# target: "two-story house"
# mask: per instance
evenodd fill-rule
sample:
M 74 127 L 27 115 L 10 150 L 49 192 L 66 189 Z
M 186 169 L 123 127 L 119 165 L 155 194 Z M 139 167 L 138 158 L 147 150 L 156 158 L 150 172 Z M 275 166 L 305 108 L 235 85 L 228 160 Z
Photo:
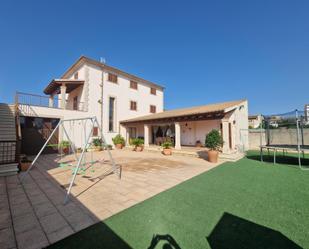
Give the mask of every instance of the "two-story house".
M 44 92 L 47 96 L 41 96 L 23 93 L 18 92 L 16 98 L 19 107 L 22 138 L 22 152 L 29 154 L 36 153 L 57 123 L 61 119 L 72 119 L 96 116 L 103 131 L 106 140 L 108 144 L 112 144 L 112 139 L 120 130 L 119 121 L 125 120 L 163 111 L 163 87 L 157 84 L 138 77 L 84 56 L 82 56 L 64 73 L 60 79 L 54 79 L 45 87 Z M 80 122 L 71 125 L 67 124 L 68 132 L 76 147 L 79 147 L 82 143 L 81 132 L 78 132 L 83 128 Z M 53 143 L 56 143 L 62 140 L 63 134 L 61 131 L 56 133 Z M 131 136 L 137 136 L 136 131 L 132 130 Z M 97 128 L 94 135 L 92 136 L 97 136 Z
M 112 144 L 112 138 L 120 133 L 128 143 L 131 138 L 142 137 L 146 147 L 152 144 L 159 145 L 167 139 L 171 140 L 177 150 L 185 146 L 199 146 L 204 144 L 206 134 L 213 129 L 219 129 L 224 140 L 223 153 L 232 153 L 246 150 L 248 146 L 248 104 L 246 100 L 240 100 L 174 110 L 164 111 L 164 90 L 162 86 L 89 58 L 82 56 L 58 79 L 54 79 L 45 87 L 44 92 L 47 96 L 40 96 L 21 93 L 17 93 L 16 100 L 19 108 L 22 143 L 22 152 L 26 154 L 36 154 L 42 146 L 60 119 L 77 119 L 96 116 L 100 127 L 94 128 L 92 136 L 97 138 L 99 128 L 101 129 L 108 144 Z M 71 123 L 67 123 L 65 128 L 76 148 L 81 147 L 85 138 L 82 131 L 90 126 L 81 121 Z M 56 145 L 56 147 L 48 147 L 47 151 L 57 149 L 57 144 L 65 138 L 61 128 L 55 135 L 51 143 Z

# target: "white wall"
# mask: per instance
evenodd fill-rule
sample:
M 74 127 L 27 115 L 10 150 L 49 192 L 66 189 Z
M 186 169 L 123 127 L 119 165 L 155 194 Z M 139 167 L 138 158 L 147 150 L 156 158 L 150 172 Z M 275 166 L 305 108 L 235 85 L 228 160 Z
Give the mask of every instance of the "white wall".
M 101 116 L 102 114 L 100 100 L 103 102 L 103 132 L 108 144 L 112 144 L 112 138 L 120 132 L 119 121 L 133 118 L 150 114 L 150 105 L 155 105 L 157 112 L 163 112 L 163 91 L 157 88 L 156 95 L 150 94 L 150 85 L 143 83 L 137 81 L 138 85 L 138 89 L 136 90 L 130 88 L 130 80 L 118 74 L 118 83 L 116 84 L 108 81 L 108 72 L 104 71 L 100 68 L 94 65 L 84 64 L 70 75 L 68 78 L 73 80 L 75 72 L 78 72 L 78 79 L 85 81 L 84 85 L 76 89 L 69 94 L 66 95 L 68 108 L 73 108 L 73 97 L 78 96 L 78 102 L 84 102 L 85 112 L 64 110 L 60 109 L 39 107 L 33 107 L 36 112 L 43 117 L 51 117 L 51 116 L 68 119 L 75 118 L 96 116 L 98 120 L 99 124 L 101 124 Z M 115 127 L 114 132 L 109 132 L 108 128 L 109 104 L 109 96 L 116 98 L 115 113 Z M 130 111 L 130 101 L 137 101 L 137 111 Z M 102 98 L 102 81 L 103 83 L 103 101 Z M 143 131 L 138 132 L 143 133 Z
M 119 121 L 125 120 L 150 114 L 150 105 L 155 105 L 157 112 L 163 112 L 163 91 L 158 89 L 157 90 L 157 94 L 155 95 L 150 94 L 150 86 L 138 82 L 138 89 L 136 90 L 130 88 L 130 80 L 120 76 L 118 76 L 118 83 L 108 82 L 108 73 L 104 71 L 103 96 L 103 128 L 106 138 L 109 143 L 112 143 L 112 137 L 119 133 Z M 114 132 L 109 132 L 108 128 L 109 104 L 109 97 L 115 97 L 115 127 Z M 137 111 L 130 110 L 130 101 L 137 101 Z
M 233 112 L 229 119 L 229 122 L 232 123 L 232 137 L 233 147 L 238 150 L 243 150 L 245 151 L 249 149 L 248 127 L 248 103 L 249 102 L 245 101 L 240 104 L 237 107 Z
M 19 105 L 20 115 L 25 116 L 31 117 L 54 118 L 58 118 L 62 120 L 65 119 L 76 119 L 88 117 L 90 116 L 87 112 L 67 110 L 53 108 L 34 106 L 23 105 Z M 84 129 L 84 122 L 80 121 L 70 122 L 65 123 L 65 128 L 70 138 L 75 145 L 75 147 L 81 147 L 85 140 L 85 133 L 88 134 L 91 130 L 91 124 L 89 121 L 86 125 L 86 132 Z M 59 142 L 62 140 L 68 140 L 64 134 L 62 130 L 59 130 Z
M 181 128 L 181 145 L 192 145 L 194 146 L 198 140 L 203 144 L 204 144 L 206 136 L 212 129 L 220 129 L 220 126 L 221 120 L 207 120 L 205 121 L 184 122 L 180 122 Z
M 248 103 L 249 102 L 245 101 L 237 106 L 229 115 L 228 120 L 231 124 L 232 130 L 232 145 L 235 150 L 249 150 L 248 127 Z M 185 122 L 181 122 L 181 145 L 194 145 L 198 139 L 204 145 L 206 135 L 213 129 L 220 129 L 221 120 L 209 120 L 205 121 Z M 224 142 L 228 145 L 228 140 Z

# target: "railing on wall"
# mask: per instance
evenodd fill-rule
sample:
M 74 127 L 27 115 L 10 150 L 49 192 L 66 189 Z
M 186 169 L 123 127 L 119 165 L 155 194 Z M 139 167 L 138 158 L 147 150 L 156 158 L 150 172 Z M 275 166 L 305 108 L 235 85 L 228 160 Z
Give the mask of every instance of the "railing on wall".
M 54 97 L 52 102 L 50 98 L 51 97 L 32 94 L 21 92 L 16 92 L 15 102 L 18 104 L 30 106 L 35 106 L 52 108 L 63 109 L 59 106 L 61 106 L 61 99 L 57 97 Z M 72 103 L 74 102 L 73 100 L 69 102 L 66 99 L 66 105 L 65 109 L 68 110 L 84 111 L 84 102 L 78 102 Z
M 11 140 L 9 141 L 0 141 L 0 165 L 3 164 L 7 164 L 17 162 L 18 153 L 16 153 L 17 143 L 17 141 L 15 140 Z
M 18 104 L 28 105 L 35 106 L 45 107 L 58 108 L 59 103 L 57 103 L 61 100 L 55 97 L 53 103 L 54 101 L 53 105 L 51 105 L 49 97 L 45 96 L 20 92 L 16 92 L 16 100 Z

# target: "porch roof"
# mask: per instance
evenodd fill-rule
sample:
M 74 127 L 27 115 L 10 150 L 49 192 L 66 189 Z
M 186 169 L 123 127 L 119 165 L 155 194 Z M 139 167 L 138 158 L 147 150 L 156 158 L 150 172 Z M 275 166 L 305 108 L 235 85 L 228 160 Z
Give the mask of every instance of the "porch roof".
M 173 121 L 186 121 L 203 120 L 218 119 L 222 119 L 225 114 L 233 110 L 238 106 L 247 100 L 238 100 L 234 101 L 212 104 L 206 105 L 187 108 L 171 110 L 149 115 L 139 117 L 127 120 L 120 121 L 121 124 L 140 123 L 162 122 Z
M 81 85 L 84 84 L 84 80 L 72 79 L 53 79 L 44 90 L 44 93 L 47 94 L 52 94 L 56 93 L 56 94 L 60 93 L 60 86 L 63 84 L 65 84 L 67 88 L 66 89 L 66 93 L 69 93 Z

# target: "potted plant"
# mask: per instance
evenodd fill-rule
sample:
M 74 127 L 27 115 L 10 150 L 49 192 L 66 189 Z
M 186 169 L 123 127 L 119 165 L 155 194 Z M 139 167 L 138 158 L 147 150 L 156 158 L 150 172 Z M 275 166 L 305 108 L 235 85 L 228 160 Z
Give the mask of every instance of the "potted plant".
M 218 160 L 218 152 L 220 148 L 221 148 L 223 144 L 223 140 L 221 135 L 218 130 L 214 129 L 208 133 L 205 140 L 205 147 L 207 147 L 209 149 L 207 153 L 208 153 L 208 161 L 214 163 L 216 163 Z
M 92 147 L 93 151 L 101 151 L 102 149 L 102 139 L 100 138 L 94 138 L 92 141 Z
M 20 167 L 21 171 L 27 171 L 30 166 L 31 166 L 32 162 L 33 161 L 29 160 L 26 156 L 23 156 L 20 161 Z
M 166 141 L 160 145 L 164 148 L 163 149 L 162 153 L 165 155 L 172 155 L 172 151 L 171 146 L 172 148 L 172 143 L 170 141 Z
M 202 147 L 202 144 L 200 140 L 197 140 L 195 146 L 198 147 Z
M 64 154 L 68 154 L 69 153 L 69 149 L 70 145 L 69 141 L 63 140 L 62 142 L 61 140 L 60 147 L 61 149 Z
M 132 145 L 136 146 L 134 147 L 134 151 L 135 151 L 139 152 L 143 150 L 143 148 L 144 140 L 140 138 L 136 138 L 132 139 Z
M 114 144 L 117 149 L 122 149 L 125 144 L 125 139 L 119 134 L 117 135 L 113 138 L 112 139 L 112 140 Z

